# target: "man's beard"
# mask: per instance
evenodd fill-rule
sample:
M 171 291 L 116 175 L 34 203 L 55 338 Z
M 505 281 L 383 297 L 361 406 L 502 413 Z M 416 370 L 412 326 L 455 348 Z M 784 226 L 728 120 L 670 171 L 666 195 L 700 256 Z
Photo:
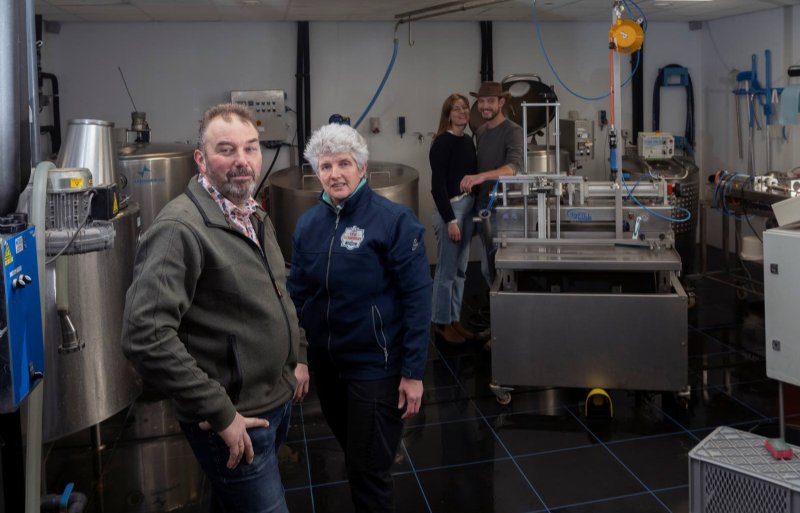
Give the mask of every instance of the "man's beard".
M 252 169 L 245 167 L 230 169 L 226 174 L 227 180 L 222 183 L 214 183 L 214 185 L 219 191 L 223 195 L 230 200 L 236 203 L 241 203 L 252 197 L 256 187 L 255 178 L 255 173 Z M 252 181 L 246 184 L 237 184 L 231 181 L 231 177 L 248 176 L 252 177 Z
M 494 110 L 488 109 L 491 113 L 492 114 L 488 117 L 484 114 L 485 110 L 481 110 L 481 115 L 485 122 L 486 121 L 491 121 L 496 118 L 499 114 L 500 113 L 500 109 Z

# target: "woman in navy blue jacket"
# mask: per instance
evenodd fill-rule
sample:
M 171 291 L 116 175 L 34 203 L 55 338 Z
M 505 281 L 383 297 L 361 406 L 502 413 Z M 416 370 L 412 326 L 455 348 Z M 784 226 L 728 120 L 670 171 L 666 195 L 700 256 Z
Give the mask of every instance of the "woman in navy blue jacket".
M 432 282 L 423 240 L 424 228 L 409 208 L 392 202 L 372 192 L 366 180 L 368 152 L 365 140 L 350 126 L 331 124 L 313 132 L 304 153 L 324 188 L 318 204 L 300 217 L 294 233 L 292 263 L 287 285 L 308 341 L 308 361 L 324 416 L 345 453 L 347 471 L 356 512 L 393 512 L 393 485 L 390 470 L 402 434 L 403 420 L 419 412 L 423 389 L 422 383 L 429 340 Z

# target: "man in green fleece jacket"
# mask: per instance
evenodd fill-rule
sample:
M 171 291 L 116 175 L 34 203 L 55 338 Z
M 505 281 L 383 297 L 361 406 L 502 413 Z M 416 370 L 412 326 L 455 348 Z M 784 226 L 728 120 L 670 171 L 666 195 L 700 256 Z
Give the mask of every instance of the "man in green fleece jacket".
M 262 159 L 256 126 L 246 107 L 226 103 L 207 110 L 200 123 L 199 142 L 194 157 L 200 172 L 183 194 L 166 205 L 138 244 L 133 281 L 127 293 L 122 336 L 123 351 L 148 383 L 171 398 L 183 430 L 212 486 L 214 511 L 250 513 L 287 511 L 276 454 L 288 431 L 292 399 L 299 402 L 309 389 L 305 338 L 298 325 L 295 309 L 286 290 L 285 265 L 270 221 L 252 197 L 261 172 Z

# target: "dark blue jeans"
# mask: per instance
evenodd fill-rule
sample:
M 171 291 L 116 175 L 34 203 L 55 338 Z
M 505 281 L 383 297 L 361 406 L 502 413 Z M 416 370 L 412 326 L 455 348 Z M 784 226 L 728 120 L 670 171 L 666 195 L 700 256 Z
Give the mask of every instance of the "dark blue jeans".
M 202 430 L 196 425 L 180 423 L 192 449 L 212 488 L 212 513 L 288 513 L 278 467 L 277 452 L 287 435 L 291 413 L 291 400 L 284 405 L 258 416 L 269 421 L 268 428 L 252 428 L 248 430 L 255 453 L 253 463 L 248 465 L 243 457 L 238 466 L 231 470 L 226 466 L 230 450 L 216 432 Z
M 403 429 L 402 411 L 397 408 L 400 376 L 379 380 L 365 381 L 346 380 L 331 372 L 323 370 L 314 372 L 314 382 L 324 416 L 344 452 L 349 484 L 356 513 L 390 513 L 394 511 L 393 481 L 390 472 L 401 438 Z

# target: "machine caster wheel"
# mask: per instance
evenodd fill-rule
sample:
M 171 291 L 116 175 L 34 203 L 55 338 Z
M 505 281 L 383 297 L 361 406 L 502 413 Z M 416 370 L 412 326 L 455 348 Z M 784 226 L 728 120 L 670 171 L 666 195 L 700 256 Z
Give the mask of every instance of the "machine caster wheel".
M 695 307 L 696 305 L 696 295 L 694 291 L 693 290 L 691 291 L 687 291 L 687 307 L 690 309 Z
M 503 392 L 503 393 L 496 395 L 496 399 L 499 404 L 503 406 L 506 406 L 510 404 L 512 400 L 512 396 L 510 392 Z
M 495 396 L 498 403 L 504 406 L 510 404 L 512 398 L 511 393 L 513 390 L 513 388 L 505 386 L 498 385 L 495 381 L 489 384 L 489 388 Z

